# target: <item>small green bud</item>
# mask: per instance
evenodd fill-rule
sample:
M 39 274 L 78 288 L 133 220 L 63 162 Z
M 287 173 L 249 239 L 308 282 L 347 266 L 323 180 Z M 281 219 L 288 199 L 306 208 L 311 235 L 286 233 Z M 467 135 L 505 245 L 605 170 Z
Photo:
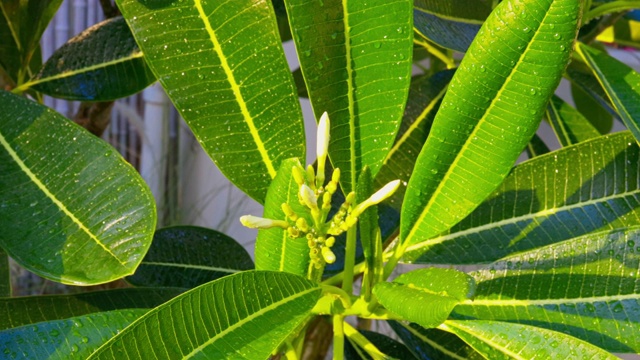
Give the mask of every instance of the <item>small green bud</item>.
M 287 217 L 293 221 L 296 221 L 298 218 L 297 214 L 295 213 L 289 204 L 285 203 L 284 202 L 281 206 L 281 208 L 283 212 Z
M 296 238 L 300 237 L 300 233 L 298 229 L 294 227 L 289 227 L 287 230 L 288 233 L 291 238 Z
M 299 166 L 294 166 L 292 169 L 292 174 L 295 182 L 300 186 L 304 184 L 305 182 L 305 177 L 306 175 L 303 169 Z
M 306 175 L 308 183 L 311 187 L 315 189 L 315 183 L 316 177 L 314 169 L 312 166 L 313 165 L 308 165 L 306 171 Z
M 325 242 L 325 245 L 329 247 L 332 247 L 335 243 L 335 237 L 331 236 L 332 237 L 327 238 Z
M 296 222 L 296 226 L 303 232 L 305 232 L 305 233 L 309 231 L 309 227 L 307 222 L 306 222 L 305 218 L 299 217 Z
M 339 168 L 336 168 L 333 170 L 332 177 L 331 181 L 335 183 L 339 183 L 340 178 L 341 174 L 341 172 Z

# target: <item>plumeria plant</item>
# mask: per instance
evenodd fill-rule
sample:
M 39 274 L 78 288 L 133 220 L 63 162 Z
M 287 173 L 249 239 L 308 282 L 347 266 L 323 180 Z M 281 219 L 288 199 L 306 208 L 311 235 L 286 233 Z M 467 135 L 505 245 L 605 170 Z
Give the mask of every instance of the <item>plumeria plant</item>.
M 0 3 L 0 142 L 0 355 L 9 359 L 320 359 L 330 355 L 335 359 L 614 359 L 614 353 L 640 353 L 640 329 L 640 74 L 608 54 L 605 44 L 638 48 L 635 1 L 535 0 L 231 0 L 117 0 L 112 12 L 121 14 L 86 30 L 42 62 L 38 40 L 62 0 L 5 0 Z M 258 229 L 253 260 L 235 240 L 215 230 L 183 225 L 157 229 L 154 200 L 139 174 L 111 147 L 93 135 L 110 102 L 138 91 L 158 80 L 204 149 L 231 182 L 265 207 L 262 216 L 243 215 L 241 224 Z M 11 297 L 8 257 L 30 271 L 51 280 L 74 285 L 96 285 L 124 278 L 130 288 L 56 296 Z M 300 97 L 308 97 L 318 122 L 316 164 L 303 167 L 306 149 Z M 82 101 L 81 109 L 91 109 L 80 127 L 42 104 L 43 95 Z M 293 41 L 301 68 L 291 73 L 281 42 Z M 553 150 L 536 133 L 543 121 L 553 130 L 560 148 Z M 571 90 L 555 94 L 563 77 Z M 629 130 L 610 134 L 614 122 Z

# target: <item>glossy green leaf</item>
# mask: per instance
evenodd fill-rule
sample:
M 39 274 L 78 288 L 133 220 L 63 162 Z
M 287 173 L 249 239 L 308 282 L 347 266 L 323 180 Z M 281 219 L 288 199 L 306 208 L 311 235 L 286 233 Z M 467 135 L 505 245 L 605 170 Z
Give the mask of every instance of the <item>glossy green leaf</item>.
M 326 0 L 320 1 L 298 0 L 286 0 L 288 15 L 312 106 L 317 118 L 326 110 L 329 114 L 332 126 L 329 153 L 333 166 L 340 169 L 342 173 L 340 184 L 344 192 L 348 193 L 355 188 L 357 177 L 365 166 L 369 166 L 374 177 L 392 144 L 400 123 L 410 81 L 412 46 L 412 0 L 376 0 L 367 2 L 348 0 Z
M 383 354 L 387 355 L 389 359 L 412 360 L 417 359 L 409 350 L 405 345 L 391 338 L 380 333 L 364 330 L 359 330 L 360 333 Z M 345 360 L 368 360 L 373 358 L 367 354 L 366 351 L 350 341 L 345 341 Z
M 128 22 L 149 66 L 205 150 L 229 180 L 260 203 L 264 202 L 267 189 L 282 161 L 291 157 L 305 158 L 305 140 L 302 116 L 292 77 L 283 53 L 273 8 L 269 1 L 238 0 L 223 2 L 197 0 L 179 1 L 156 1 L 118 0 L 117 4 Z
M 137 309 L 135 310 L 123 310 L 91 314 L 62 320 L 58 320 L 41 323 L 0 331 L 0 352 L 8 359 L 58 359 L 62 360 L 71 359 L 84 359 L 103 344 L 105 340 L 114 336 L 147 311 Z
M 624 132 L 601 137 L 534 158 L 515 167 L 496 192 L 460 223 L 444 234 L 409 247 L 404 260 L 428 263 L 476 263 L 491 262 L 508 255 L 568 239 L 597 231 L 629 226 L 640 225 L 640 150 L 628 132 Z
M 472 296 L 475 288 L 475 282 L 473 278 L 466 274 L 453 269 L 430 268 L 415 270 L 401 275 L 392 282 L 383 282 L 376 285 L 373 290 L 378 300 L 386 309 L 408 321 L 414 322 L 426 328 L 431 328 L 439 325 L 445 320 L 456 305 Z
M 249 271 L 222 278 L 194 289 L 149 312 L 136 322 L 113 338 L 88 359 L 147 359 L 150 354 L 166 359 L 182 359 L 194 357 L 212 359 L 238 358 L 247 359 L 265 359 L 306 320 L 321 294 L 322 289 L 303 278 L 289 273 Z
M 600 136 L 600 134 L 583 115 L 574 108 L 555 95 L 550 100 L 547 107 L 546 116 L 559 141 L 562 146 L 568 146 Z
M 228 236 L 215 230 L 192 226 L 177 226 L 161 229 L 155 232 L 152 244 L 147 254 L 133 275 L 127 278 L 128 282 L 137 286 L 170 287 L 191 288 L 233 273 L 254 268 L 253 261 L 243 246 Z
M 531 326 L 490 321 L 446 321 L 445 326 L 446 330 L 456 334 L 469 344 L 477 351 L 488 359 L 496 360 L 505 359 L 586 359 L 613 360 L 618 358 L 607 352 L 588 343 L 559 332 L 552 331 Z
M 10 85 L 20 84 L 26 78 L 31 76 L 31 71 L 38 70 L 30 68 L 34 55 L 38 56 L 39 41 L 45 29 L 53 17 L 63 0 L 2 0 L 0 4 L 0 66 L 14 83 Z
M 486 359 L 471 347 L 455 335 L 435 328 L 431 329 L 425 329 L 415 324 L 405 324 L 394 321 L 387 321 L 391 327 L 403 342 L 419 359 L 424 360 L 440 359 L 441 360 L 459 360 L 463 359 L 474 360 L 483 360 Z
M 0 297 L 7 297 L 11 296 L 12 292 L 11 281 L 9 260 L 8 256 L 5 251 L 0 250 Z
M 627 47 L 633 47 L 639 50 L 640 46 L 640 21 L 633 19 L 620 19 L 614 23 L 613 26 L 602 32 L 596 39 L 602 42 L 613 43 Z
M 285 230 L 280 228 L 258 230 L 255 248 L 255 259 L 256 269 L 263 270 L 283 271 L 303 276 L 307 275 L 309 264 L 309 248 L 306 237 L 291 238 Z M 278 172 L 267 193 L 263 217 L 270 219 L 287 221 L 286 216 L 283 212 L 281 206 L 285 203 L 289 204 L 297 215 L 305 218 L 308 224 L 313 224 L 312 220 L 309 215 L 309 209 L 300 203 L 298 199 L 299 188 L 292 175 L 292 167 L 301 165 L 297 159 L 288 159 L 283 161 Z
M 148 67 L 123 17 L 118 17 L 106 20 L 89 28 L 73 38 L 54 52 L 37 75 L 28 82 L 18 87 L 19 92 L 31 88 L 54 97 L 71 100 L 92 101 L 109 101 L 128 96 L 140 91 L 156 80 Z
M 640 227 L 614 230 L 587 235 L 506 258 L 472 274 L 479 283 L 473 301 L 457 306 L 454 317 L 505 321 L 538 326 L 571 335 L 611 351 L 620 352 L 640 352 L 640 297 L 640 279 L 637 275 L 640 268 Z
M 550 152 L 549 148 L 547 146 L 541 138 L 535 133 L 532 138 L 528 144 L 527 143 L 526 151 L 530 159 Z
M 455 0 L 451 1 L 425 0 L 416 0 L 414 3 L 414 28 L 424 36 L 437 44 L 450 49 L 462 52 L 466 52 L 469 46 L 479 30 L 482 24 L 491 12 L 492 8 L 492 2 L 484 0 L 474 1 Z
M 118 154 L 117 150 L 51 110 L 27 99 L 4 92 L 0 92 L 0 206 L 0 245 L 14 259 L 28 269 L 46 278 L 70 284 L 94 284 L 107 282 L 133 273 L 151 243 L 156 217 L 152 194 L 138 173 Z
M 578 42 L 576 49 L 577 53 L 588 63 L 596 77 L 601 84 L 620 117 L 629 130 L 633 133 L 637 141 L 640 143 L 640 74 L 635 71 L 628 66 L 604 53 Z
M 453 75 L 454 70 L 446 70 L 429 77 L 424 76 L 412 79 L 408 100 L 401 125 L 394 144 L 387 155 L 380 170 L 375 178 L 376 187 L 379 188 L 391 181 L 399 179 L 404 183 L 408 182 L 415 164 L 416 158 L 425 142 L 435 116 L 450 80 Z M 406 186 L 401 186 L 386 202 L 393 207 L 400 210 Z
M 536 130 L 547 102 L 557 86 L 568 61 L 576 33 L 579 0 L 532 0 L 524 1 L 508 0 L 500 3 L 484 24 L 455 74 L 432 126 L 430 134 L 417 160 L 414 172 L 409 182 L 403 207 L 400 233 L 403 244 L 415 244 L 433 237 L 448 229 L 466 216 L 500 185 Z
M 102 291 L 86 292 L 70 295 L 56 295 L 4 298 L 0 298 L 0 330 L 46 321 L 63 319 L 92 313 L 123 309 L 149 309 L 157 306 L 167 301 L 181 293 L 184 289 L 156 288 L 126 288 Z

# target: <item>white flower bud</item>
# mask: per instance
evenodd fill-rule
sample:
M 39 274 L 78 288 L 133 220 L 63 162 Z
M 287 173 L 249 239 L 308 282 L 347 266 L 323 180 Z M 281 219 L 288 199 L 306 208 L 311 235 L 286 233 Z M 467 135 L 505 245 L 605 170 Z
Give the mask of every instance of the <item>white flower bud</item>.
M 318 187 L 322 186 L 324 182 L 324 178 L 325 166 L 327 156 L 330 137 L 330 121 L 327 112 L 324 112 L 321 117 L 319 121 L 317 133 L 317 185 Z
M 285 229 L 289 228 L 289 224 L 285 221 L 268 219 L 250 215 L 245 215 L 240 218 L 240 221 L 245 227 L 259 229 L 267 229 L 275 227 L 279 227 Z
M 317 209 L 317 198 L 314 192 L 310 187 L 305 184 L 303 184 L 300 188 L 300 197 L 306 206 L 310 208 L 311 209 Z

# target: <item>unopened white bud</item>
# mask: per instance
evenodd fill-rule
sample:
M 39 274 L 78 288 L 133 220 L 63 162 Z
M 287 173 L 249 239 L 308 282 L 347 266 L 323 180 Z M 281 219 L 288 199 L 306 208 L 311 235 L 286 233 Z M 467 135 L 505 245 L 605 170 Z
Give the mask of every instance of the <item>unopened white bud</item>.
M 314 192 L 310 187 L 305 184 L 303 184 L 300 188 L 300 197 L 306 206 L 310 208 L 311 209 L 317 209 L 317 198 Z
M 317 185 L 318 187 L 322 186 L 324 182 L 324 178 L 325 166 L 327 156 L 330 137 L 330 121 L 327 112 L 324 112 L 321 117 L 319 121 L 317 133 Z
M 395 180 L 388 183 L 370 197 L 370 198 L 367 200 L 373 204 L 377 204 L 391 196 L 398 188 L 400 184 L 400 180 Z
M 240 221 L 245 227 L 259 229 L 267 229 L 275 227 L 279 227 L 285 229 L 289 228 L 289 224 L 285 221 L 281 220 L 276 220 L 268 219 L 250 215 L 245 215 L 240 218 Z

